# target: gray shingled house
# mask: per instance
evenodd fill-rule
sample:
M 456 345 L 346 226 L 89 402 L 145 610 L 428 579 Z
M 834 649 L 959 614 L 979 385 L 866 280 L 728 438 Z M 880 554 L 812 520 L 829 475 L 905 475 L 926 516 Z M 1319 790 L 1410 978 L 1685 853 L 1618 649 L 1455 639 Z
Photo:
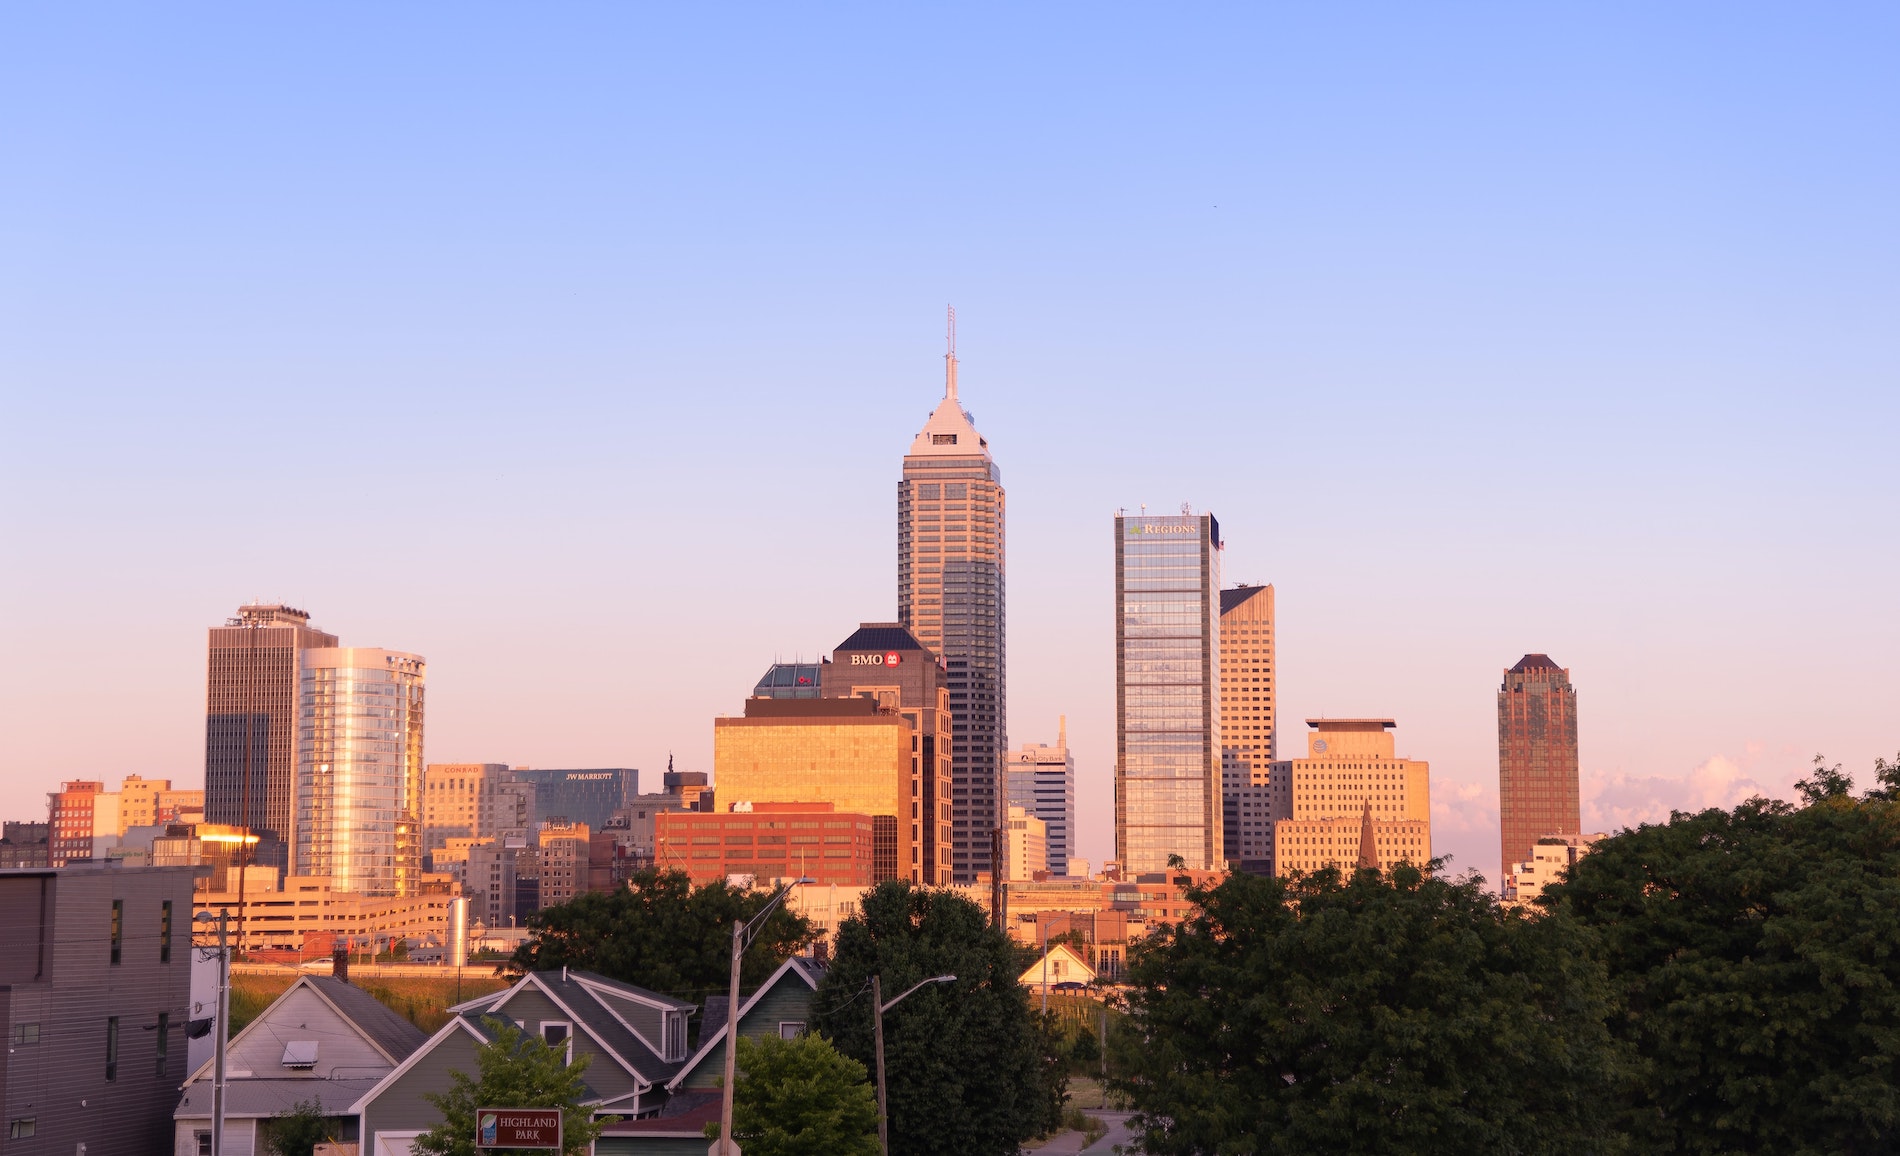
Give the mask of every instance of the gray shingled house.
M 719 1119 L 728 1022 L 726 1014 L 727 996 L 709 997 L 697 1051 L 665 1084 L 666 1100 L 656 1115 L 607 1125 L 594 1147 L 595 1156 L 699 1156 L 709 1150 L 704 1128 Z M 738 1030 L 746 1036 L 791 1038 L 808 1030 L 811 1002 L 823 972 L 810 958 L 793 957 L 785 961 L 758 989 L 741 1000 Z
M 426 1033 L 344 978 L 303 975 L 229 1043 L 227 1050 L 225 1156 L 251 1156 L 258 1151 L 259 1123 L 292 1109 L 297 1103 L 315 1101 L 332 1121 L 334 1140 L 356 1143 L 360 1135 L 355 1103 L 426 1043 Z M 209 1060 L 191 1074 L 174 1114 L 174 1156 L 208 1156 L 211 1150 L 213 1063 Z
M 633 1117 L 658 1113 L 668 1098 L 667 1085 L 688 1061 L 688 1019 L 696 1006 L 588 972 L 563 970 L 529 973 L 505 991 L 455 1006 L 456 1015 L 422 1046 L 359 1097 L 348 1109 L 361 1119 L 362 1156 L 408 1156 L 413 1139 L 439 1122 L 439 1111 L 423 1097 L 450 1089 L 450 1071 L 476 1072 L 476 1050 L 494 1038 L 492 1019 L 511 1021 L 552 1045 L 565 1045 L 570 1057 L 591 1056 L 585 1079 L 588 1103 L 600 1114 Z

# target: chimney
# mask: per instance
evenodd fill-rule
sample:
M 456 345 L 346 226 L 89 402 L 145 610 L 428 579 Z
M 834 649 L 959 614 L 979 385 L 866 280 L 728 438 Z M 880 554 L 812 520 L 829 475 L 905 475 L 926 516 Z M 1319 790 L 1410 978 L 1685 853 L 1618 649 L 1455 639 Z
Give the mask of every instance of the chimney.
M 333 947 L 333 978 L 346 983 L 349 982 L 349 954 L 348 947 Z

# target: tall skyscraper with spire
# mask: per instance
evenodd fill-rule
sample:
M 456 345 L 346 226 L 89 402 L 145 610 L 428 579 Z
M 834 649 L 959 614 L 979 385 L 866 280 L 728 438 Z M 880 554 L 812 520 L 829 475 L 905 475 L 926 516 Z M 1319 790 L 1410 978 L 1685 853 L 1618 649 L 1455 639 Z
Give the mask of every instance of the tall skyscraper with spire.
M 950 697 L 953 742 L 952 797 L 924 820 L 950 827 L 953 881 L 965 884 L 992 870 L 993 838 L 1005 819 L 1004 765 L 1007 748 L 1005 664 L 1005 495 L 997 465 L 958 397 L 954 309 L 950 310 L 945 394 L 906 454 L 898 494 L 899 549 L 898 600 L 900 622 L 944 660 Z

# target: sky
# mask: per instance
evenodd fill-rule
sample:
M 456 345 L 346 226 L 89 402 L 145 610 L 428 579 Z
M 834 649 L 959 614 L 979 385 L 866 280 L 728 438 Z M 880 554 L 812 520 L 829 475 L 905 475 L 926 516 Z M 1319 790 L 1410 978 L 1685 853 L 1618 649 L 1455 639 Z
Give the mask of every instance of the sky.
M 429 659 L 427 759 L 560 766 L 710 769 L 712 731 L 773 660 L 829 652 L 859 622 L 893 618 L 900 456 L 941 395 L 944 306 L 958 308 L 960 387 L 1008 487 L 1009 739 L 1051 742 L 1062 714 L 1077 758 L 1081 854 L 1112 856 L 1114 511 L 1191 505 L 1221 519 L 1226 579 L 1276 585 L 1282 751 L 1303 751 L 1308 716 L 1392 716 L 1400 754 L 1431 762 L 1435 843 L 1454 868 L 1497 877 L 1496 692 L 1505 666 L 1548 652 L 1578 686 L 1585 828 L 1606 830 L 1762 793 L 1784 797 L 1817 752 L 1859 776 L 1900 748 L 1896 428 L 1900 428 L 1900 74 L 1890 66 L 1900 15 L 1892 5 L 1206 6 L 1026 6 L 13 6 L 0 15 L 0 560 L 0 815 L 32 819 L 61 779 L 139 774 L 201 784 L 206 631 L 251 598 L 290 601 L 349 644 L 408 650 Z

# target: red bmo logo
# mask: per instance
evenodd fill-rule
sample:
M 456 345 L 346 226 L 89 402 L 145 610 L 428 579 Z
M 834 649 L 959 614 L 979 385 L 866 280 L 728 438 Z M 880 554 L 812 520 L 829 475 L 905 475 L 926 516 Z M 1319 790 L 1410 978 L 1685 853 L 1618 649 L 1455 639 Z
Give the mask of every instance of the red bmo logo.
M 884 657 L 884 664 L 887 666 L 897 666 L 900 662 L 900 654 L 895 651 L 887 653 Z

